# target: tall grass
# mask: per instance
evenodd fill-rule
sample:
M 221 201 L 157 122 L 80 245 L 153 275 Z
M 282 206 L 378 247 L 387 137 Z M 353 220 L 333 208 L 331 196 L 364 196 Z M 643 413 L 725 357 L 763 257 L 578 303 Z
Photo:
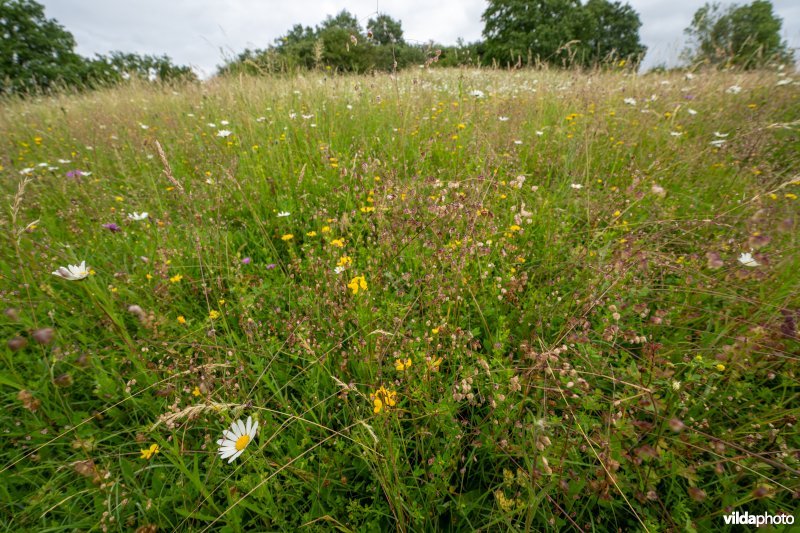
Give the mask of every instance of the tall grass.
M 0 117 L 3 204 L 0 273 L 2 364 L 1 521 L 8 530 L 343 530 L 703 530 L 723 528 L 723 513 L 796 512 L 798 494 L 798 323 L 800 312 L 798 83 L 776 72 L 652 75 L 535 71 L 420 70 L 396 76 L 233 78 L 174 88 L 134 85 L 79 95 L 4 102 Z M 234 419 L 259 419 L 261 433 L 232 465 L 219 459 L 216 442 Z M 50 273 L 85 259 L 92 272 L 85 280 L 69 282 Z M 133 211 L 150 213 L 147 221 L 128 220 Z M 751 252 L 753 267 L 738 259 Z

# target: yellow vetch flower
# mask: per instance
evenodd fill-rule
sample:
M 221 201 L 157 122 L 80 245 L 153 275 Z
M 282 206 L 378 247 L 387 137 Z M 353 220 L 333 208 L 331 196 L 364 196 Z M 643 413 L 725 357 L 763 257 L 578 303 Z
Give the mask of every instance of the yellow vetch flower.
M 184 277 L 180 274 L 176 274 L 176 275 L 168 279 L 172 283 L 176 283 L 180 282 L 183 278 Z
M 177 317 L 177 322 L 182 325 L 186 323 L 186 321 L 185 317 L 181 315 Z
M 340 257 L 337 263 L 337 266 L 344 267 L 348 266 L 352 264 L 352 258 L 348 256 L 344 256 Z
M 201 392 L 198 386 L 195 386 L 192 392 L 192 395 L 196 397 L 201 395 Z
M 373 403 L 373 412 L 376 414 L 380 413 L 384 408 L 395 407 L 397 400 L 397 392 L 386 389 L 383 385 L 374 393 L 369 396 Z
M 317 236 L 317 232 L 315 231 L 310 231 L 306 233 L 306 236 L 310 237 L 314 237 Z
M 330 227 L 328 226 L 324 226 L 321 228 L 321 232 L 323 233 L 327 233 L 330 232 Z
M 349 282 L 347 286 L 351 289 L 354 295 L 358 293 L 359 289 L 363 290 L 367 290 L 367 283 L 364 276 L 356 276 Z
M 331 241 L 330 240 L 330 244 L 337 247 L 342 248 L 344 247 L 344 238 L 338 238 L 340 239 L 335 239 Z
M 404 359 L 406 360 L 400 359 L 395 360 L 395 369 L 400 372 L 404 371 L 409 368 L 412 364 L 412 360 L 409 358 Z
M 218 319 L 221 315 L 217 310 L 211 310 L 209 313 L 209 318 L 212 320 Z
M 721 372 L 725 370 L 725 365 L 721 364 L 717 364 L 716 367 L 717 370 Z
M 159 453 L 159 448 L 158 444 L 153 444 L 147 449 L 140 449 L 141 456 L 139 457 L 142 459 L 148 460 L 156 454 Z
M 281 237 L 281 239 L 284 241 L 288 241 L 293 239 L 293 234 L 286 234 Z
M 372 212 L 376 209 L 374 207 L 370 206 L 365 206 L 360 208 L 360 211 L 364 213 Z

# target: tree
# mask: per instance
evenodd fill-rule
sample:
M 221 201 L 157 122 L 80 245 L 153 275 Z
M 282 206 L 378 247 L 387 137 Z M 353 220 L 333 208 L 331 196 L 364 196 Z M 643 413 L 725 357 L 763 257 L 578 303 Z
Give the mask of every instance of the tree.
M 43 6 L 32 0 L 0 0 L 0 87 L 4 93 L 26 92 L 40 88 L 48 88 L 59 82 L 67 84 L 79 83 L 85 77 L 85 66 L 81 57 L 74 52 L 75 41 L 72 35 L 54 20 L 45 18 Z
M 483 15 L 485 44 L 485 60 L 493 60 L 503 64 L 522 64 L 534 60 L 557 64 L 581 64 L 588 65 L 600 63 L 607 59 L 639 57 L 646 51 L 639 39 L 638 31 L 641 25 L 638 14 L 628 5 L 606 0 L 590 0 L 584 7 L 579 0 L 489 0 L 489 5 Z
M 563 45 L 575 40 L 581 25 L 580 14 L 581 3 L 577 0 L 491 0 L 482 18 L 485 24 L 483 34 L 486 41 L 486 59 L 496 61 L 502 65 L 523 62 L 529 58 L 552 62 L 565 58 Z
M 401 45 L 405 44 L 403 37 L 402 23 L 385 14 L 381 14 L 374 19 L 370 19 L 367 24 L 367 29 L 371 34 L 371 38 L 377 43 L 384 46 L 397 45 Z
M 349 11 L 343 10 L 335 16 L 328 16 L 317 29 L 317 38 L 322 40 L 323 48 L 322 59 L 327 66 L 354 72 L 363 72 L 372 65 L 371 46 L 367 41 L 357 20 Z
M 115 51 L 106 56 L 98 54 L 94 59 L 86 60 L 88 72 L 87 80 L 90 84 L 105 83 L 118 83 L 124 80 L 134 78 L 150 81 L 171 81 L 175 80 L 192 81 L 196 80 L 196 76 L 190 67 L 175 65 L 168 56 L 143 55 Z
M 747 69 L 760 67 L 771 61 L 792 62 L 792 54 L 786 42 L 781 40 L 780 35 L 782 20 L 773 13 L 771 3 L 766 0 L 755 0 L 751 4 L 739 6 L 735 4 L 723 9 L 718 3 L 706 4 L 696 11 L 690 25 L 684 30 L 690 41 L 683 57 L 694 63 L 704 63 L 720 67 L 735 66 Z
M 589 0 L 583 9 L 588 13 L 586 19 L 588 23 L 582 34 L 582 46 L 584 50 L 584 63 L 594 63 L 608 60 L 629 59 L 636 63 L 645 55 L 646 47 L 640 43 L 639 34 L 641 23 L 638 13 L 629 5 L 605 0 Z

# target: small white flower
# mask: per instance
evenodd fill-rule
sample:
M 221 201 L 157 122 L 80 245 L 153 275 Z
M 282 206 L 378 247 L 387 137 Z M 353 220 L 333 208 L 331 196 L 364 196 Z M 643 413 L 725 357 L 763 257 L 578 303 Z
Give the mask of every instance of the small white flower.
M 58 163 L 62 164 L 66 164 L 71 163 L 71 160 L 62 159 L 58 159 Z
M 25 168 L 20 171 L 19 174 L 24 175 L 28 175 L 32 173 L 35 169 L 36 168 L 30 167 L 26 168 Z
M 714 136 L 720 138 L 724 138 L 728 137 L 729 133 L 723 133 L 716 131 L 714 132 Z
M 535 133 L 537 136 L 541 136 L 544 135 L 544 131 L 538 130 L 536 130 Z
M 347 104 L 346 107 L 348 110 L 352 110 L 353 108 L 354 107 L 350 104 Z
M 628 97 L 623 100 L 624 103 L 628 105 L 635 106 L 637 105 L 637 102 L 635 98 Z
M 790 78 L 784 78 L 786 79 L 779 80 L 776 84 L 776 86 L 781 86 L 790 84 L 793 80 Z
M 145 124 L 140 123 L 140 125 L 141 129 L 145 130 L 149 129 L 149 126 Z
M 228 463 L 232 463 L 235 459 L 239 457 L 255 437 L 258 429 L 258 422 L 253 422 L 250 416 L 245 423 L 240 419 L 232 423 L 230 430 L 223 430 L 223 438 L 216 441 L 220 447 L 218 451 L 220 455 L 221 459 L 228 459 Z
M 720 140 L 715 140 L 710 142 L 710 144 L 718 148 L 723 146 L 727 141 L 723 139 L 718 139 Z
M 340 274 L 345 271 L 345 267 L 341 266 L 336 266 L 334 269 L 334 273 L 336 274 Z
M 469 95 L 474 97 L 477 98 L 483 98 L 484 96 L 484 92 L 476 89 L 469 92 Z
M 738 94 L 740 93 L 742 89 L 739 85 L 733 85 L 726 89 L 726 93 L 731 94 Z
M 229 121 L 225 120 L 221 120 L 220 123 L 220 124 L 224 126 L 229 124 Z
M 671 131 L 670 134 L 671 136 L 678 137 L 683 135 L 684 133 L 685 132 Z
M 89 274 L 89 272 L 84 261 L 82 261 L 80 265 L 69 265 L 66 267 L 60 267 L 55 271 L 51 273 L 64 279 L 72 281 L 80 280 L 86 278 Z
M 45 162 L 43 162 L 36 165 L 39 167 L 47 167 L 49 164 Z
M 753 257 L 751 253 L 743 253 L 739 256 L 738 261 L 745 266 L 750 267 L 756 267 L 760 265 Z
M 578 190 L 583 188 L 583 185 L 581 184 L 573 183 L 570 185 L 572 189 Z
M 312 114 L 303 114 L 301 115 L 304 120 L 309 120 L 307 119 L 313 118 L 314 115 Z
M 144 220 L 148 218 L 148 212 L 143 212 L 141 213 L 135 212 L 127 214 L 128 219 L 134 221 L 139 221 Z
M 523 141 L 521 140 L 514 140 L 514 144 L 517 145 L 522 145 L 523 143 Z
M 207 126 L 210 128 L 216 128 L 216 124 L 214 123 L 207 123 Z
M 688 111 L 689 114 L 693 116 L 697 114 L 698 112 L 695 110 L 691 108 L 689 108 Z
M 266 117 L 262 116 L 256 119 L 257 122 L 262 122 L 266 121 Z
M 286 211 L 282 211 L 277 214 L 278 217 L 286 217 L 290 216 L 290 212 Z
M 295 119 L 297 115 L 297 113 L 295 112 L 290 112 L 289 114 L 289 118 L 291 119 Z
M 505 116 L 499 116 L 498 119 L 502 122 L 508 121 L 509 119 L 509 117 Z
M 229 130 L 224 129 L 220 130 L 219 130 L 216 135 L 218 137 L 225 138 L 231 135 L 233 133 Z
M 691 73 L 686 73 L 685 78 L 686 80 L 690 80 L 694 79 L 695 76 Z

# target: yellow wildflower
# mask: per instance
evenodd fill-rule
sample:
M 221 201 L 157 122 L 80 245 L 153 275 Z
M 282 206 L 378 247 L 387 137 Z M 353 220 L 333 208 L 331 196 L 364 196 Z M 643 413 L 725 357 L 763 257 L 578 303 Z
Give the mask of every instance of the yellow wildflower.
M 380 413 L 384 408 L 395 407 L 397 400 L 397 393 L 387 389 L 382 385 L 375 393 L 370 395 L 370 397 L 373 403 L 373 412 L 376 414 Z
M 149 448 L 140 450 L 141 455 L 140 458 L 143 459 L 148 460 L 156 454 L 159 453 L 159 446 L 156 444 L 152 444 Z
M 181 315 L 177 317 L 177 322 L 182 325 L 185 324 L 186 324 L 186 320 L 184 316 Z
M 315 231 L 310 231 L 306 233 L 306 236 L 310 237 L 314 237 L 317 236 L 317 232 Z
M 351 265 L 352 263 L 352 258 L 348 256 L 345 255 L 338 259 L 337 266 L 341 267 L 345 267 Z
M 395 366 L 396 370 L 401 372 L 407 370 L 412 364 L 412 360 L 409 358 L 404 359 L 406 360 L 400 359 L 395 360 Z
M 293 234 L 286 234 L 281 237 L 281 239 L 284 241 L 288 241 L 293 239 Z
M 217 310 L 211 310 L 209 313 L 209 318 L 212 320 L 218 319 L 221 315 Z
M 184 277 L 180 274 L 176 274 L 176 275 L 168 279 L 172 283 L 176 283 L 180 282 L 183 278 Z
M 202 394 L 198 386 L 195 386 L 192 392 L 192 395 L 196 397 L 201 395 Z
M 330 244 L 337 247 L 342 248 L 344 247 L 344 238 L 338 238 L 340 239 L 335 239 L 330 242 Z
M 349 282 L 347 286 L 351 289 L 354 295 L 358 293 L 359 289 L 363 290 L 367 290 L 367 283 L 364 276 L 356 276 Z

